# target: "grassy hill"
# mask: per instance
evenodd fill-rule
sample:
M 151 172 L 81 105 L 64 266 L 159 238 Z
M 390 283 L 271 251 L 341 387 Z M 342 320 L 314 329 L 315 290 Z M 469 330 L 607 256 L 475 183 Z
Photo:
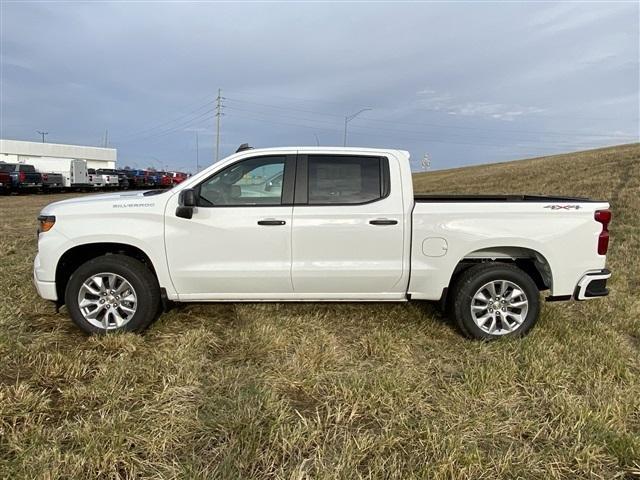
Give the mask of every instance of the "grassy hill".
M 0 478 L 450 478 L 640 478 L 640 144 L 549 157 L 415 175 L 418 192 L 539 193 L 588 196 L 611 200 L 614 214 L 609 264 L 614 273 L 609 298 L 591 302 L 544 305 L 539 325 L 523 340 L 483 343 L 464 340 L 431 304 L 228 304 L 188 305 L 172 310 L 142 335 L 127 334 L 88 338 L 72 325 L 64 309 L 59 313 L 35 295 L 31 282 L 31 263 L 35 254 L 35 217 L 42 206 L 65 195 L 0 197 L 0 432 Z

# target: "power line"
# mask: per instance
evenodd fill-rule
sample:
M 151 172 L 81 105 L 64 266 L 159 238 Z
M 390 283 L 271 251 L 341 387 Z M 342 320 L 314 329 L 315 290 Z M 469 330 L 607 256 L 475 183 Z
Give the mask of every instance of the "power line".
M 468 142 L 447 140 L 443 139 L 426 139 L 424 136 L 419 138 L 396 133 L 383 133 L 368 131 L 358 131 L 350 130 L 357 135 L 374 135 L 377 137 L 383 137 L 397 139 L 399 138 L 416 141 L 423 141 L 429 143 L 436 143 L 458 145 L 481 146 L 504 148 L 506 144 L 500 144 L 472 141 Z M 258 117 L 243 112 L 238 115 L 239 117 L 260 122 L 264 124 L 265 120 L 269 123 L 281 125 L 334 132 L 338 133 L 342 132 L 340 128 L 333 128 L 314 126 L 297 123 L 292 123 Z M 574 145 L 576 144 L 562 144 L 556 143 L 556 144 L 545 146 L 537 144 L 532 145 L 539 149 L 553 150 L 558 147 Z M 515 148 L 532 148 L 525 145 L 516 145 Z M 408 133 L 420 133 L 418 132 L 405 132 Z
M 280 98 L 286 100 L 304 103 L 317 103 L 332 105 L 337 105 L 343 108 L 347 105 L 352 108 L 362 108 L 366 107 L 365 105 L 355 104 L 347 104 L 343 101 L 344 102 L 326 100 L 312 99 L 308 98 L 296 97 L 277 95 L 269 93 L 268 96 L 270 98 Z M 263 98 L 266 95 L 254 93 L 233 90 L 232 95 L 246 96 Z
M 131 143 L 136 141 L 145 140 L 158 137 L 161 137 L 179 130 L 197 125 L 204 121 L 209 120 L 214 117 L 213 113 L 216 108 L 212 108 L 195 117 L 187 120 L 186 121 L 162 131 L 158 132 L 150 133 L 147 135 L 122 141 L 119 143 Z
M 367 118 L 362 121 L 387 124 L 398 124 L 412 126 L 422 126 L 432 128 L 441 128 L 467 130 L 506 133 L 515 133 L 539 135 L 568 136 L 566 135 L 600 138 L 604 136 L 608 137 L 627 138 L 635 138 L 630 135 L 606 135 L 590 133 L 562 131 L 526 130 L 528 129 L 503 129 L 469 126 L 458 126 L 447 124 L 428 123 L 416 122 L 408 122 L 397 120 L 387 120 Z M 279 110 L 292 111 L 339 118 L 345 118 L 341 115 L 323 112 L 286 106 L 228 98 L 229 101 L 234 102 L 265 107 Z
M 227 100 L 231 102 L 238 102 L 244 104 L 262 106 L 274 109 L 299 112 L 332 117 L 339 118 L 343 118 L 343 115 L 336 114 L 316 111 L 312 110 L 302 109 L 290 107 L 286 107 L 277 105 L 246 101 L 227 97 Z
M 436 132 L 429 132 L 387 128 L 378 126 L 355 127 L 355 133 L 362 135 L 380 135 L 376 132 L 387 132 L 387 137 L 398 138 L 439 143 L 469 145 L 477 145 L 501 147 L 505 144 L 487 143 L 486 138 L 478 137 L 473 137 L 468 135 L 462 136 L 458 134 L 447 133 L 434 139 L 433 136 Z M 306 128 L 322 128 L 317 126 L 318 124 L 327 125 L 334 128 L 323 127 L 325 130 L 334 131 L 338 131 L 336 122 L 279 114 L 276 118 L 273 114 L 254 110 L 249 110 L 236 107 L 226 107 L 233 112 L 242 112 L 246 117 L 246 114 L 262 116 L 261 120 L 269 122 Z M 310 122 L 312 125 L 297 123 L 287 123 L 277 120 L 282 118 L 299 122 Z M 573 145 L 575 143 L 555 142 L 556 145 Z M 537 142 L 533 140 L 521 140 L 521 143 L 532 142 Z M 460 138 L 460 141 L 454 141 L 446 137 Z M 471 138 L 471 143 L 466 141 Z M 416 136 L 407 136 L 407 134 Z
M 316 104 L 325 104 L 338 105 L 343 108 L 347 105 L 353 108 L 363 108 L 367 105 L 359 104 L 349 104 L 345 101 L 339 102 L 338 101 L 322 100 L 315 98 L 307 98 L 276 95 L 270 93 L 266 95 L 270 98 L 279 98 L 290 101 L 309 104 L 309 103 Z M 244 92 L 235 90 L 231 93 L 234 95 L 265 98 L 265 94 L 261 94 L 249 92 Z M 579 115 L 581 119 L 596 120 L 613 120 L 619 117 L 586 117 L 583 115 Z M 438 113 L 442 113 L 442 110 L 425 108 L 422 110 Z M 564 116 L 564 118 L 576 118 L 573 116 Z
M 159 123 L 147 128 L 128 134 L 118 140 L 120 141 L 127 140 L 127 141 L 131 139 L 147 133 L 162 127 L 164 127 L 198 112 L 204 108 L 213 104 L 215 102 L 210 99 L 207 103 L 201 104 L 196 108 L 178 116 L 164 122 Z

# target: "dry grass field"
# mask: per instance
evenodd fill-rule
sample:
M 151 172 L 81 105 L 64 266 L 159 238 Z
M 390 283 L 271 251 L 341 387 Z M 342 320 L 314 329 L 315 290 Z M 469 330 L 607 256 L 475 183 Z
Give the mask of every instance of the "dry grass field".
M 131 334 L 87 337 L 71 324 L 64 309 L 59 312 L 36 296 L 31 280 L 31 266 L 36 247 L 35 218 L 41 206 L 69 195 L 0 197 L 0 478 L 31 478 L 256 478 L 260 479 L 449 478 L 484 479 L 507 478 L 640 478 L 640 144 L 579 153 L 415 175 L 418 192 L 540 193 L 590 196 L 610 200 L 614 213 L 609 265 L 614 274 L 609 298 L 591 302 L 544 305 L 539 324 L 526 339 L 485 343 L 464 340 L 430 303 L 388 304 L 221 304 L 181 306 L 167 313 L 143 335 Z

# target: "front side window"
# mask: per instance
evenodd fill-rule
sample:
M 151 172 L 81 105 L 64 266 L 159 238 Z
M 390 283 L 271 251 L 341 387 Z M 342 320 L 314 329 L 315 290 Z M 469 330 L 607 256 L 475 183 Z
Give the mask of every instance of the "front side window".
M 308 156 L 308 204 L 362 204 L 382 198 L 381 161 L 380 157 L 338 156 L 318 156 Z
M 281 205 L 282 201 L 282 192 L 285 162 L 285 156 L 269 156 L 249 159 L 233 164 L 202 183 L 199 188 L 199 205 L 204 207 L 221 206 Z

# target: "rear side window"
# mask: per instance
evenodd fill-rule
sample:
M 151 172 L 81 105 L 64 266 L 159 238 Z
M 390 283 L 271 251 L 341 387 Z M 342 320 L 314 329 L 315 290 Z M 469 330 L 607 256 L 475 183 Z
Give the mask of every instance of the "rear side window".
M 308 160 L 308 205 L 337 204 L 359 204 L 371 202 L 386 196 L 385 188 L 386 180 L 385 170 L 387 159 L 378 157 L 352 156 L 339 156 L 309 155 Z
M 20 167 L 19 171 L 27 173 L 35 173 L 35 168 L 33 165 L 29 165 L 23 164 L 24 165 L 20 165 Z
M 12 164 L 0 163 L 0 172 L 11 172 L 15 171 L 15 164 Z

